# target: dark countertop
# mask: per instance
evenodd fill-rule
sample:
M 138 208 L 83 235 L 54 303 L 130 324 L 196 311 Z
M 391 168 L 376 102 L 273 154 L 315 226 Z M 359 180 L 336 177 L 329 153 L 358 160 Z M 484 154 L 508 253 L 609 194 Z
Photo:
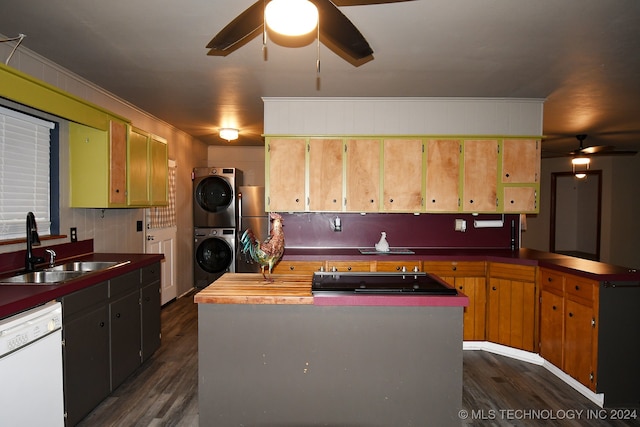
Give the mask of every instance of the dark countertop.
M 568 273 L 599 281 L 640 281 L 640 272 L 634 269 L 557 254 L 529 249 L 521 249 L 513 251 L 506 249 L 432 249 L 410 248 L 415 254 L 388 254 L 362 255 L 357 248 L 334 248 L 330 249 L 300 248 L 286 248 L 283 258 L 284 261 L 345 260 L 356 260 L 360 261 L 373 260 L 411 260 L 434 261 L 486 261 L 538 266 Z
M 92 253 L 73 258 L 56 260 L 57 265 L 72 261 L 115 261 L 120 262 L 131 261 L 124 265 L 100 271 L 92 272 L 62 284 L 52 285 L 0 285 L 0 319 L 4 318 L 61 297 L 68 294 L 96 284 L 109 279 L 160 261 L 165 257 L 161 254 L 134 254 L 112 253 Z

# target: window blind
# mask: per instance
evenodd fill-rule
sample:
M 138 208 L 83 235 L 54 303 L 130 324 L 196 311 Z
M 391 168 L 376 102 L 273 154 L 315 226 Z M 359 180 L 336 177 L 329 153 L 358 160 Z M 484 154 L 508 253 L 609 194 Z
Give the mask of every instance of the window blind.
M 0 106 L 0 239 L 24 238 L 26 234 L 26 216 L 28 212 L 34 212 L 40 236 L 50 234 L 51 221 L 50 212 L 50 130 L 54 128 L 54 123 L 9 109 Z

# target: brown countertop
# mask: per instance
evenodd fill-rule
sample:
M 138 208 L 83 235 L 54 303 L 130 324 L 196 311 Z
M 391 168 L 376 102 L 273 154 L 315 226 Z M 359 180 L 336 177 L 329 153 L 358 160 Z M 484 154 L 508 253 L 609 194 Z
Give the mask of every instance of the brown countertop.
M 92 253 L 69 259 L 60 259 L 55 264 L 63 264 L 70 261 L 114 261 L 118 262 L 131 261 L 121 266 L 86 274 L 78 278 L 62 284 L 44 285 L 0 285 L 0 319 L 6 317 L 59 298 L 63 296 L 128 272 L 133 271 L 162 260 L 165 257 L 161 254 L 133 254 L 111 253 Z
M 273 282 L 266 282 L 261 273 L 226 273 L 210 285 L 195 295 L 194 302 L 200 304 L 300 304 L 330 306 L 405 306 L 462 307 L 467 306 L 469 301 L 467 296 L 460 293 L 456 296 L 426 295 L 417 296 L 391 295 L 375 295 L 327 294 L 314 296 L 311 291 L 311 275 L 277 274 L 272 275 Z
M 553 269 L 599 281 L 640 281 L 640 273 L 636 270 L 625 267 L 530 249 L 521 249 L 513 251 L 506 249 L 432 249 L 410 248 L 415 254 L 388 254 L 362 255 L 357 248 L 310 249 L 302 248 L 286 248 L 282 261 L 353 260 L 363 261 L 372 260 L 410 260 L 433 261 L 486 261 L 538 266 Z

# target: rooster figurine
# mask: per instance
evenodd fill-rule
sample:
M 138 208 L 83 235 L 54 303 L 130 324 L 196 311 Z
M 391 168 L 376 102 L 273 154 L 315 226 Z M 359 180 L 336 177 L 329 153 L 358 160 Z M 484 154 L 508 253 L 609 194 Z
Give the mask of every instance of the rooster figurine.
M 271 274 L 273 268 L 283 255 L 285 245 L 283 227 L 283 221 L 281 215 L 277 213 L 271 213 L 270 216 L 272 222 L 272 226 L 270 234 L 262 243 L 257 239 L 253 231 L 250 229 L 245 230 L 240 239 L 242 253 L 254 260 L 261 265 L 262 273 L 266 281 L 272 282 Z M 268 267 L 269 274 L 269 278 L 265 277 L 265 267 Z

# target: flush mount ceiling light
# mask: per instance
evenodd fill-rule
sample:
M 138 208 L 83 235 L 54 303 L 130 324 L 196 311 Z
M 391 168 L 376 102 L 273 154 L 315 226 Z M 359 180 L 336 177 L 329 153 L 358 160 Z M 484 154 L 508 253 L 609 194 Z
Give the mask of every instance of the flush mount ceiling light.
M 298 36 L 310 33 L 318 26 L 318 10 L 316 6 L 307 0 L 271 0 L 266 6 L 264 13 L 264 18 L 267 25 L 270 29 L 280 34 L 288 36 Z
M 239 130 L 238 129 L 230 128 L 222 128 L 219 130 L 219 134 L 220 138 L 224 139 L 230 142 L 230 141 L 238 139 Z

